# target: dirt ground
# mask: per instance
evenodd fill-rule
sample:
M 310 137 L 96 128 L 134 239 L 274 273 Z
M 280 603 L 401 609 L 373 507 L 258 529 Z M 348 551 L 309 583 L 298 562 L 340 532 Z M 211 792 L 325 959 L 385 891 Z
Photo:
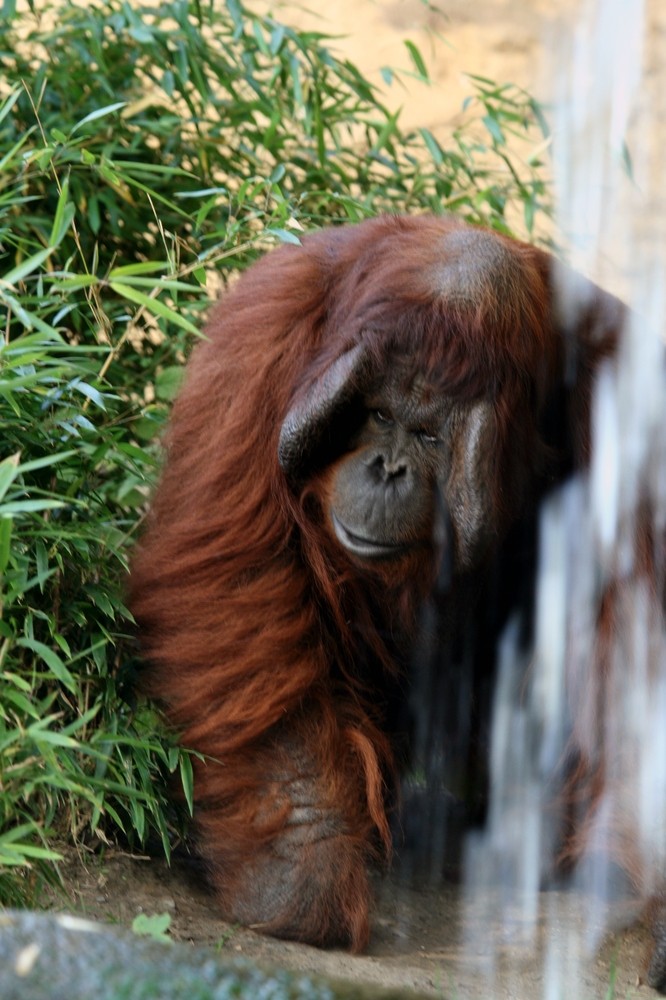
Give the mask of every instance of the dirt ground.
M 462 910 L 460 893 L 455 887 L 411 888 L 391 878 L 377 879 L 377 904 L 368 954 L 354 956 L 339 950 L 324 951 L 303 945 L 278 941 L 227 923 L 216 915 L 213 899 L 186 862 L 176 861 L 169 867 L 161 860 L 133 857 L 116 850 L 107 852 L 103 859 L 71 855 L 63 870 L 72 911 L 90 918 L 128 927 L 139 913 L 171 915 L 170 935 L 176 940 L 212 948 L 218 956 L 245 957 L 260 963 L 341 980 L 372 985 L 449 1000 L 535 1000 L 551 996 L 561 1000 L 642 1000 L 656 995 L 641 983 L 648 940 L 646 931 L 639 925 L 605 936 L 598 950 L 580 956 L 577 949 L 590 927 L 582 920 L 586 902 L 574 893 L 550 892 L 541 894 L 542 917 L 533 935 L 518 912 L 510 925 L 497 926 L 487 915 L 494 910 L 492 898 L 484 915 Z M 543 930 L 547 912 L 550 931 L 554 928 L 562 936 L 549 955 Z M 560 986 L 554 992 L 546 990 L 546 981 Z M 483 934 L 470 937 L 475 925 Z M 615 992 L 608 992 L 614 976 Z
M 340 978 L 418 991 L 448 1000 L 492 997 L 534 1000 L 541 997 L 589 1000 L 604 997 L 648 997 L 654 993 L 639 983 L 647 938 L 639 928 L 603 937 L 601 947 L 579 959 L 579 945 L 589 938 L 589 921 L 583 920 L 584 904 L 576 895 L 542 893 L 541 906 L 560 939 L 552 956 L 539 932 L 531 936 L 518 913 L 512 925 L 499 927 L 461 907 L 461 895 L 454 889 L 410 889 L 390 880 L 379 883 L 373 935 L 368 954 L 359 956 L 279 942 L 228 925 L 217 917 L 212 900 L 181 863 L 169 868 L 162 862 L 107 852 L 104 861 L 71 859 L 65 871 L 75 911 L 128 926 L 138 913 L 170 913 L 173 937 L 278 965 Z M 408 68 L 410 62 L 402 41 L 407 37 L 416 43 L 431 65 L 433 84 L 429 87 L 409 80 L 409 93 L 396 84 L 386 96 L 389 104 L 405 106 L 405 123 L 426 125 L 444 136 L 456 121 L 468 89 L 465 72 L 519 84 L 545 100 L 552 94 L 552 80 L 582 7 L 580 0 L 440 0 L 441 13 L 422 0 L 327 0 L 324 13 L 313 14 L 284 4 L 277 13 L 281 18 L 342 36 L 336 45 L 380 85 L 380 67 Z M 660 58 L 666 44 L 666 5 L 660 0 L 648 3 L 647 70 L 639 116 L 648 114 L 650 123 L 649 150 L 663 149 L 666 136 L 666 116 L 658 95 L 666 94 L 666 60 Z M 647 212 L 641 231 L 647 241 L 663 230 L 663 200 L 658 211 Z M 613 966 L 615 970 L 615 993 L 609 993 Z M 630 17 L 634 1 L 625 0 L 625 10 Z M 475 923 L 482 933 L 471 935 Z

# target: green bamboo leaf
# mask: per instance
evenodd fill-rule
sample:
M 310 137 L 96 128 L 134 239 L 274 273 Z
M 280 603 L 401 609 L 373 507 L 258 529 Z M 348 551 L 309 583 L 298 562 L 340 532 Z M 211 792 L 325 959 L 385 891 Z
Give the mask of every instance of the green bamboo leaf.
M 11 516 L 22 513 L 39 513 L 48 510 L 62 509 L 65 505 L 64 501 L 60 501 L 45 499 L 37 500 L 11 501 L 0 504 L 0 517 Z
M 50 246 L 42 250 L 27 258 L 0 278 L 0 283 L 10 286 L 14 286 L 20 281 L 39 267 L 53 252 L 56 247 Z
M 265 232 L 277 237 L 282 243 L 301 246 L 301 241 L 297 234 L 291 231 L 278 227 L 268 227 Z
M 22 474 L 26 472 L 48 467 L 63 461 L 77 454 L 74 450 L 71 449 L 66 451 L 46 456 L 23 463 L 19 466 L 19 472 Z
M 146 287 L 150 289 L 183 290 L 192 292 L 197 290 L 189 283 L 180 281 L 173 279 L 158 277 L 146 277 L 130 275 L 125 278 L 123 283 L 134 288 L 142 287 Z
M 96 275 L 88 274 L 82 274 L 80 275 L 69 275 L 61 277 L 54 275 L 53 287 L 57 289 L 72 291 L 82 288 L 94 286 L 99 284 L 99 279 Z
M 388 115 L 385 123 L 379 132 L 372 148 L 372 153 L 375 154 L 381 151 L 387 144 L 392 137 L 396 134 L 398 125 L 399 111 L 394 114 Z
M 185 752 L 181 752 L 179 759 L 179 768 L 182 787 L 190 814 L 193 815 L 193 804 L 194 792 L 193 788 L 194 782 L 192 762 L 190 756 Z
M 8 399 L 12 397 L 12 394 L 18 390 L 37 384 L 55 380 L 63 373 L 63 370 L 57 367 L 49 367 L 46 377 L 44 371 L 37 370 L 23 376 L 19 376 L 6 380 L 0 380 L 0 396 Z
M 426 128 L 420 128 L 419 131 L 434 162 L 437 166 L 441 166 L 444 161 L 443 151 L 440 145 L 430 131 Z
M 12 483 L 19 473 L 19 469 L 20 453 L 18 452 L 0 462 L 0 501 L 6 493 Z
M 16 640 L 16 645 L 30 650 L 40 657 L 59 681 L 72 693 L 76 693 L 77 686 L 74 678 L 59 656 L 49 647 L 43 643 L 33 639 L 27 638 L 21 638 Z M 73 744 L 75 741 L 69 741 Z
M 39 718 L 39 708 L 33 704 L 31 698 L 17 691 L 9 689 L 3 685 L 3 701 L 16 707 L 19 711 L 23 712 L 26 718 L 33 719 Z M 0 755 L 7 746 L 6 741 L 0 744 Z M 2 524 L 2 520 L 0 520 L 0 529 Z M 0 573 L 3 571 L 0 566 Z
M 160 271 L 170 271 L 171 267 L 168 261 L 160 260 L 152 260 L 148 261 L 142 261 L 113 268 L 109 273 L 109 279 L 114 280 L 120 277 L 134 275 L 153 274 Z
M 80 393 L 97 405 L 101 410 L 106 411 L 106 403 L 103 395 L 99 390 L 85 382 L 76 379 L 71 385 L 74 390 Z
M 54 247 L 59 244 L 73 221 L 76 211 L 75 206 L 68 200 L 69 190 L 69 179 L 67 176 L 62 184 L 54 217 L 49 242 L 50 246 Z
M 270 51 L 273 56 L 277 55 L 282 45 L 285 36 L 286 28 L 282 24 L 277 24 L 272 26 L 272 30 L 270 42 Z
M 505 145 L 505 137 L 497 119 L 489 115 L 485 115 L 482 120 L 487 130 L 490 134 L 494 142 L 500 145 Z
M 88 123 L 113 113 L 126 106 L 127 102 L 118 102 L 93 111 L 91 112 L 75 124 L 71 130 L 70 135 L 72 135 L 84 125 Z
M 252 24 L 253 35 L 261 52 L 268 57 L 270 54 L 270 50 L 263 33 L 262 26 L 257 19 L 253 19 Z
M 16 159 L 17 154 L 21 148 L 28 140 L 32 131 L 30 128 L 1 158 L 0 156 L 0 172 L 1 172 L 7 169 L 8 165 L 15 166 L 12 162 Z M 0 121 L 2 117 L 2 115 L 0 111 Z
M 415 44 L 409 40 L 405 40 L 404 44 L 408 51 L 415 67 L 420 77 L 425 81 L 429 81 L 429 74 L 424 60 L 419 50 Z
M 9 845 L 6 845 L 0 840 L 0 864 L 21 866 L 22 867 L 26 866 L 26 859 L 30 858 L 43 860 L 58 861 L 63 861 L 63 855 L 53 850 L 24 842 L 20 842 Z
M 11 550 L 11 539 L 13 524 L 12 517 L 4 516 L 0 518 L 0 575 L 4 572 L 8 564 Z
M 168 320 L 183 329 L 198 336 L 200 332 L 191 322 L 156 298 L 151 297 L 124 283 L 112 281 L 111 288 L 119 295 L 144 307 L 149 313 Z
M 22 92 L 23 88 L 18 85 L 6 98 L 0 110 L 0 123 L 7 116 L 18 100 Z
M 0 342 L 0 354 L 6 353 L 14 355 L 23 351 L 33 350 L 38 348 L 47 351 L 60 347 L 61 348 L 67 346 L 60 335 L 57 331 L 53 330 L 46 337 L 40 334 L 26 334 L 22 336 L 18 340 L 8 343 Z
M 67 749 L 80 749 L 80 743 L 71 737 L 60 732 L 39 727 L 37 722 L 28 728 L 28 734 L 37 744 L 46 744 Z M 75 684 L 71 689 L 73 694 L 77 691 Z M 53 783 L 54 779 L 52 776 L 48 783 Z
M 294 102 L 298 108 L 302 108 L 303 104 L 303 94 L 300 76 L 300 68 L 298 60 L 295 55 L 291 55 L 289 59 L 290 69 L 292 81 L 293 95 Z
M 140 43 L 145 44 L 151 44 L 154 40 L 154 36 L 149 27 L 141 25 L 137 25 L 130 28 L 128 33 L 133 38 Z

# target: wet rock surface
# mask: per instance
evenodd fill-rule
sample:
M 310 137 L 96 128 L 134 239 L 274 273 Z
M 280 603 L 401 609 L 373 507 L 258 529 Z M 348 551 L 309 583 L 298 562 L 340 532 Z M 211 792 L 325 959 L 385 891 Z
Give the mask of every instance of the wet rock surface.
M 348 983 L 332 984 L 298 972 L 260 967 L 248 959 L 215 956 L 208 950 L 143 940 L 128 932 L 71 915 L 8 911 L 0 915 L 0 996 L 5 1000 L 146 1000 L 225 1000 L 233 998 L 251 1000 L 387 1000 L 408 995 L 403 991 L 387 991 Z

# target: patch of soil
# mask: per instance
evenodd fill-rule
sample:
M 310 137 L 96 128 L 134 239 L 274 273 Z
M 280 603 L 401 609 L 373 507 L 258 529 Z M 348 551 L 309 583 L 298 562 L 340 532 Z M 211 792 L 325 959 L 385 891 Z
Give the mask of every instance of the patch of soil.
M 97 920 L 129 926 L 138 914 L 170 914 L 173 939 L 211 947 L 218 955 L 243 956 L 260 963 L 332 978 L 420 993 L 449 1000 L 464 998 L 532 1000 L 544 996 L 545 976 L 562 985 L 552 996 L 590 1000 L 609 997 L 609 985 L 614 976 L 616 997 L 640 999 L 656 995 L 640 983 L 648 942 L 647 932 L 638 925 L 604 938 L 599 948 L 585 953 L 580 949 L 590 935 L 590 922 L 585 900 L 574 893 L 547 892 L 540 895 L 541 915 L 533 934 L 530 921 L 520 912 L 500 926 L 492 918 L 497 911 L 490 890 L 481 914 L 476 907 L 463 908 L 460 890 L 450 886 L 439 888 L 409 886 L 392 877 L 377 880 L 377 903 L 370 946 L 365 955 L 355 956 L 340 950 L 320 950 L 309 946 L 273 939 L 223 921 L 216 912 L 215 902 L 190 863 L 178 859 L 170 867 L 161 859 L 133 856 L 111 849 L 101 858 L 69 853 L 63 871 L 69 904 L 54 900 L 54 906 Z M 543 931 L 547 920 L 550 931 L 548 946 Z

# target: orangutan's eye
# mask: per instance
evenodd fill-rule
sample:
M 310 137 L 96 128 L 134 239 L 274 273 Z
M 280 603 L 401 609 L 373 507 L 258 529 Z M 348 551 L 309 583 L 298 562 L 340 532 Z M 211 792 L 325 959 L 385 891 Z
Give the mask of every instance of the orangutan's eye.
M 393 425 L 394 421 L 390 413 L 385 410 L 378 409 L 373 411 L 373 416 L 378 424 L 388 426 Z

